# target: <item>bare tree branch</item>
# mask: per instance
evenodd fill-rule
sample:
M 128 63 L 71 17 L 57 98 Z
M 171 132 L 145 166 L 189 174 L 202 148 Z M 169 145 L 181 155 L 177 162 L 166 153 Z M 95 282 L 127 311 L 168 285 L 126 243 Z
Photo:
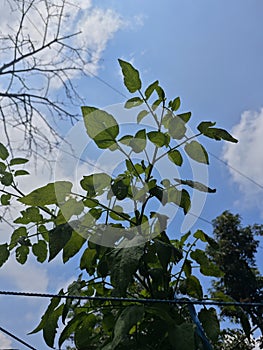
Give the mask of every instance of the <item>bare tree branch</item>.
M 90 61 L 90 55 L 85 48 L 74 46 L 74 37 L 80 33 L 70 33 L 65 23 L 68 19 L 67 15 L 70 11 L 71 4 L 65 0 L 7 0 L 4 5 L 10 12 L 10 22 L 7 26 L 8 32 L 2 32 L 0 28 L 0 119 L 3 125 L 2 129 L 6 143 L 12 151 L 12 142 L 11 137 L 12 127 L 23 127 L 25 140 L 28 150 L 32 152 L 33 147 L 37 148 L 42 143 L 52 148 L 52 144 L 49 140 L 51 135 L 59 142 L 60 136 L 54 129 L 54 123 L 60 118 L 69 118 L 72 123 L 78 118 L 78 112 L 81 99 L 72 82 L 73 78 L 85 72 L 85 67 Z M 39 120 L 42 121 L 51 134 L 41 131 L 39 127 Z

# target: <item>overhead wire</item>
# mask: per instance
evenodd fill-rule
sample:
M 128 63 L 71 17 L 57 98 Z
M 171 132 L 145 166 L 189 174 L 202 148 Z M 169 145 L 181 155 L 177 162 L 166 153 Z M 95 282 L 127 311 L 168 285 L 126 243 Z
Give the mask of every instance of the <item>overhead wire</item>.
M 26 342 L 20 338 L 9 331 L 8 331 L 2 327 L 0 325 L 0 331 L 1 331 L 7 335 L 14 339 L 18 342 L 22 344 L 28 348 L 32 350 L 37 350 L 37 349 Z
M 263 307 L 263 302 L 250 302 L 224 301 L 209 299 L 188 299 L 187 297 L 183 297 L 171 299 L 136 298 L 116 297 L 89 296 L 74 295 L 70 295 L 50 293 L 25 292 L 9 291 L 0 291 L 0 295 L 7 296 L 16 296 L 34 298 L 32 297 L 41 298 L 50 298 L 69 299 L 73 300 L 75 299 L 79 300 L 102 301 L 124 302 L 131 303 L 139 303 L 143 304 L 154 303 L 173 304 L 192 305 L 199 305 L 208 306 L 206 305 L 215 306 L 225 306 L 248 307 Z

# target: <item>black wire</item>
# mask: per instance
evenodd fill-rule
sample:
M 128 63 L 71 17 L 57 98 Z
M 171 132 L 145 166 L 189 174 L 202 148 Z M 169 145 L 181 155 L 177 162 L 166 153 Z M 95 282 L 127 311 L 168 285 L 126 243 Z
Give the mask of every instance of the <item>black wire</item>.
M 32 350 L 37 350 L 37 349 L 33 347 L 29 344 L 24 341 L 16 336 L 5 329 L 1 327 L 0 326 L 0 331 L 1 331 L 14 339 L 27 347 Z
M 184 298 L 176 298 L 171 300 L 165 299 L 149 299 L 117 297 L 86 296 L 66 295 L 47 293 L 25 292 L 5 291 L 0 291 L 0 295 L 11 296 L 36 297 L 45 298 L 49 298 L 72 299 L 96 301 L 112 301 L 136 303 L 146 304 L 151 303 L 177 304 L 190 305 L 202 305 L 225 306 L 234 306 L 243 307 L 247 306 L 252 307 L 262 307 L 263 303 L 259 302 L 239 302 L 233 301 L 227 302 L 223 301 L 211 300 L 204 299 L 196 300 Z

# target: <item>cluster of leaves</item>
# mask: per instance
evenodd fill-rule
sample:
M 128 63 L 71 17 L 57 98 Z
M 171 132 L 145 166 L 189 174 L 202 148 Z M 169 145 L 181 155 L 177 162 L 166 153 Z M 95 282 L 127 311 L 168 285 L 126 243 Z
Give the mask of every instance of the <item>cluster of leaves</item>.
M 204 276 L 222 277 L 222 272 L 203 250 L 196 247 L 198 242 L 208 244 L 214 249 L 218 249 L 218 244 L 201 230 L 171 240 L 167 233 L 169 217 L 152 210 L 152 202 L 164 206 L 170 203 L 182 209 L 185 215 L 190 210 L 191 199 L 186 187 L 210 193 L 216 191 L 205 184 L 193 180 L 155 178 L 153 174 L 159 160 L 166 157 L 171 167 L 181 167 L 184 162 L 183 148 L 186 156 L 199 163 L 209 164 L 208 154 L 203 145 L 195 139 L 200 136 L 233 142 L 238 142 L 227 131 L 214 127 L 215 123 L 206 121 L 199 124 L 195 135 L 187 136 L 187 124 L 191 116 L 191 112 L 176 114 L 181 104 L 179 96 L 169 102 L 157 80 L 143 91 L 139 73 L 130 63 L 119 60 L 125 84 L 129 92 L 138 94 L 125 103 L 125 108 L 132 109 L 144 104 L 145 108 L 136 113 L 139 130 L 133 135 L 120 135 L 120 129 L 115 117 L 103 110 L 86 106 L 81 108 L 87 133 L 99 149 L 108 149 L 112 152 L 122 152 L 126 169 L 114 177 L 104 173 L 96 173 L 83 177 L 80 184 L 86 195 L 72 193 L 72 183 L 65 181 L 58 181 L 37 189 L 26 195 L 18 193 L 19 199 L 26 207 L 14 222 L 19 225 L 14 231 L 9 242 L 0 247 L 0 262 L 1 266 L 8 258 L 11 250 L 15 248 L 17 261 L 24 264 L 31 249 L 39 262 L 50 261 L 61 252 L 64 264 L 78 253 L 80 257 L 79 267 L 84 273 L 65 290 L 60 290 L 59 295 L 75 295 L 77 299 L 67 299 L 65 303 L 59 296 L 52 299 L 38 326 L 33 332 L 43 331 L 43 336 L 48 346 L 53 347 L 59 320 L 65 325 L 59 339 L 59 347 L 72 336 L 77 349 L 177 349 L 192 350 L 208 348 L 197 330 L 197 326 L 187 305 L 152 303 L 132 303 L 109 300 L 108 297 L 126 297 L 171 300 L 180 292 L 186 297 L 203 299 L 203 291 L 200 281 L 193 273 L 193 266 L 197 264 Z M 207 338 L 212 344 L 217 342 L 220 330 L 215 308 L 202 308 L 198 315 Z M 147 116 L 153 118 L 155 130 L 140 127 L 140 122 Z M 105 297 L 100 300 L 79 300 L 78 296 L 92 296 Z M 4 181 L 2 192 L 9 186 L 18 191 L 14 183 Z M 133 209 L 126 213 L 124 203 L 128 201 Z M 5 146 L 1 146 L 2 159 L 7 158 Z M 144 158 L 141 162 L 135 160 L 138 153 Z M 146 147 L 149 142 L 152 150 L 151 155 Z
M 213 297 L 218 299 L 227 301 L 250 302 L 257 302 L 261 303 L 263 300 L 263 280 L 256 266 L 255 257 L 259 242 L 255 237 L 263 235 L 263 225 L 257 225 L 242 227 L 241 223 L 241 219 L 239 215 L 234 215 L 226 210 L 225 212 L 213 221 L 215 239 L 218 245 L 219 249 L 215 250 L 211 247 L 207 247 L 207 252 L 211 260 L 219 266 L 224 273 L 219 279 L 214 281 L 211 291 Z M 260 329 L 263 336 L 263 325 L 262 321 L 263 311 L 262 307 L 244 307 L 240 308 L 232 307 L 223 307 L 221 311 L 222 316 L 228 317 L 233 321 L 240 323 L 248 340 L 251 340 L 252 328 L 256 326 Z

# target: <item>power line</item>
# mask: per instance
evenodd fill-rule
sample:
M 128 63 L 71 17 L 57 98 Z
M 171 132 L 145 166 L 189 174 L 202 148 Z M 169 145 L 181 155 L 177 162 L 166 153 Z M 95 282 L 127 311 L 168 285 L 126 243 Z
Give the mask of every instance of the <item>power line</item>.
M 218 157 L 214 154 L 210 152 L 208 152 L 209 154 L 222 163 L 236 172 L 240 175 L 248 180 L 260 188 L 263 189 L 263 186 L 253 179 L 242 172 L 231 165 L 227 162 Z
M 28 348 L 32 350 L 37 350 L 37 349 L 33 347 L 29 344 L 24 341 L 18 337 L 16 336 L 12 333 L 1 327 L 0 326 L 0 331 L 1 331 L 14 339 L 24 345 Z
M 82 300 L 99 301 L 107 301 L 122 302 L 137 303 L 146 304 L 151 303 L 155 303 L 191 305 L 230 306 L 235 306 L 242 307 L 246 306 L 251 307 L 263 307 L 263 302 L 242 302 L 230 301 L 228 302 L 215 300 L 203 299 L 196 300 L 192 299 L 189 299 L 186 297 L 170 299 L 136 298 L 114 297 L 90 296 L 63 295 L 59 294 L 48 293 L 26 292 L 4 291 L 0 291 L 0 295 L 13 296 L 47 298 L 74 299 Z

